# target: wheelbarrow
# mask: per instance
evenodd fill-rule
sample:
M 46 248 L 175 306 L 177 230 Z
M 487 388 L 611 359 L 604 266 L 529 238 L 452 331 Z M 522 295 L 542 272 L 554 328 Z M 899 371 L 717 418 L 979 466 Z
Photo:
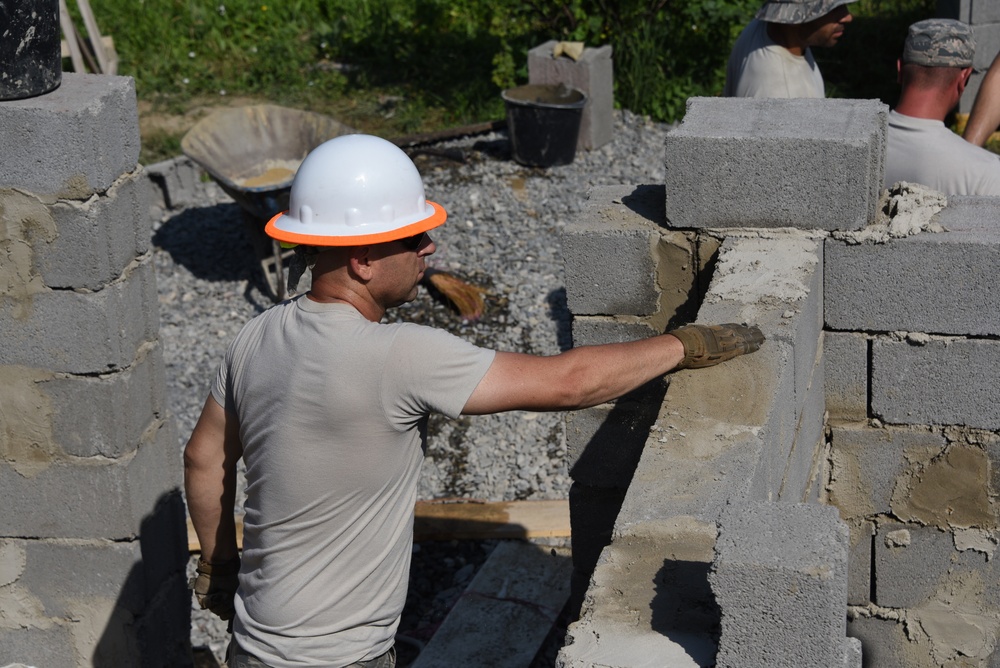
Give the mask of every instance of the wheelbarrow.
M 292 180 L 301 162 L 312 149 L 327 140 L 357 131 L 332 118 L 316 113 L 267 104 L 217 110 L 194 125 L 181 140 L 181 148 L 184 154 L 204 169 L 215 182 L 243 208 L 245 226 L 271 298 L 277 302 L 285 298 L 284 254 L 279 244 L 265 235 L 264 226 L 271 217 L 287 209 Z

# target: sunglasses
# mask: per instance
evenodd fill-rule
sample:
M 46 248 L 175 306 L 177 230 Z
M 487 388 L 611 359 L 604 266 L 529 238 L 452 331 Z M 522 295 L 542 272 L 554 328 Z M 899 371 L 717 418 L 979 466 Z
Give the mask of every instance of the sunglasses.
M 404 248 L 410 251 L 417 251 L 423 243 L 426 233 L 422 232 L 423 233 L 397 240 L 403 245 Z

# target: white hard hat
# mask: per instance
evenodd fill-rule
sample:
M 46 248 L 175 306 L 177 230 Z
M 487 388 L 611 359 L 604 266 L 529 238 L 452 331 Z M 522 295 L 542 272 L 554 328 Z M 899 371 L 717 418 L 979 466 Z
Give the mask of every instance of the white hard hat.
M 353 246 L 389 242 L 425 232 L 444 223 L 447 214 L 441 205 L 426 200 L 420 174 L 406 153 L 392 143 L 375 136 L 356 134 L 337 137 L 320 145 L 307 155 L 298 170 L 291 187 L 288 211 L 274 216 L 264 228 L 269 236 L 282 242 L 318 246 Z

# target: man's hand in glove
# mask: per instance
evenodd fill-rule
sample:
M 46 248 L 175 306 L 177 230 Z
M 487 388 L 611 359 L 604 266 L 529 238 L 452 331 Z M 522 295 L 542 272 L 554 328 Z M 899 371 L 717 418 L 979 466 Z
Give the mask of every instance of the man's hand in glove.
M 701 368 L 711 366 L 740 355 L 753 352 L 759 349 L 765 338 L 758 327 L 742 324 L 729 323 L 718 325 L 690 325 L 668 332 L 682 342 L 685 354 L 683 360 L 677 365 L 676 369 Z
M 207 609 L 222 619 L 227 621 L 232 619 L 235 615 L 234 602 L 235 595 L 238 585 L 238 576 L 241 560 L 237 557 L 229 561 L 220 563 L 209 563 L 199 558 L 196 571 L 198 575 L 190 582 L 201 609 Z

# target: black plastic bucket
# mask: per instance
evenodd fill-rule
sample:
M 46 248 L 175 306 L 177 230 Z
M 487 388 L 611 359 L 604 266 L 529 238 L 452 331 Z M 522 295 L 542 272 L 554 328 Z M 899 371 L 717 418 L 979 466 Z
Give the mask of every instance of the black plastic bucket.
M 502 97 L 505 103 L 508 131 L 513 157 L 519 164 L 542 167 L 571 164 L 575 156 L 582 112 L 588 98 L 582 91 L 560 84 L 530 84 L 502 91 Z
M 58 0 L 19 0 L 15 2 L 0 2 L 0 100 L 15 100 L 39 95 L 52 91 L 60 85 L 62 70 Z

